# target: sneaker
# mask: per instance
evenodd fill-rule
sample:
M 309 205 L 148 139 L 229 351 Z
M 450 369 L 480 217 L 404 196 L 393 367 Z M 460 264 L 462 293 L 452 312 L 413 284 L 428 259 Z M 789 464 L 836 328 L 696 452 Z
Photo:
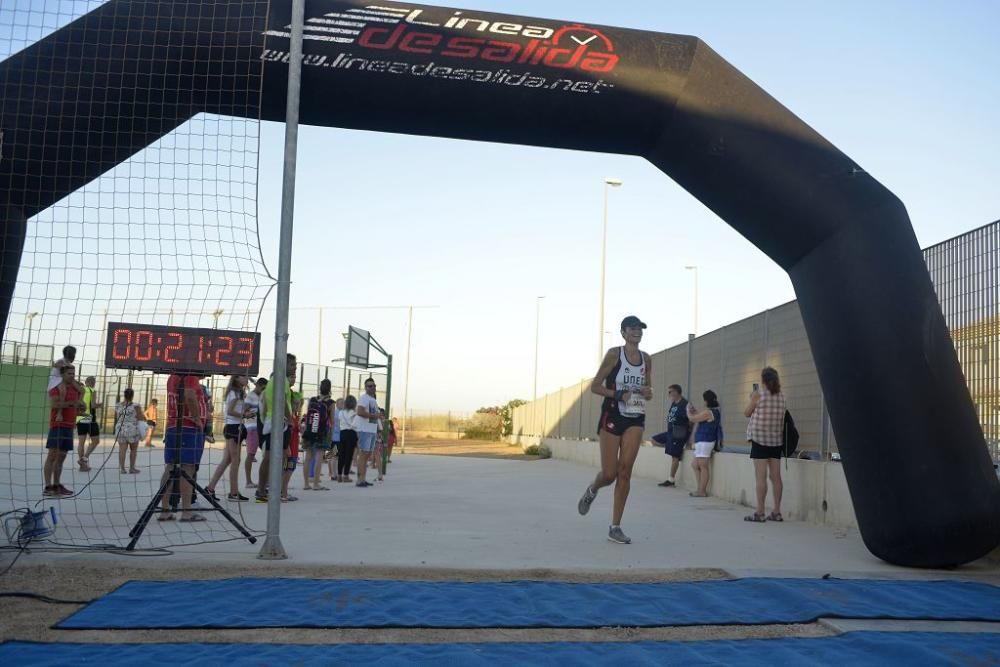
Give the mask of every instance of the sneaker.
M 227 500 L 234 502 L 246 502 L 250 499 L 238 493 L 234 494 L 227 494 Z
M 372 486 L 372 484 L 366 481 L 360 481 L 356 483 L 356 487 L 360 487 L 363 488 Z
M 245 488 L 250 489 L 255 489 L 257 488 L 257 484 L 252 482 L 246 485 Z
M 658 484 L 658 486 L 663 487 L 671 487 L 675 486 L 675 482 L 674 482 L 670 480 L 666 480 L 663 482 Z
M 631 539 L 624 534 L 620 527 L 609 527 L 608 540 L 620 544 L 631 544 Z
M 63 485 L 59 484 L 54 488 L 59 496 L 70 496 L 74 495 L 74 492 Z
M 43 497 L 58 497 L 59 495 L 58 487 L 52 486 L 44 486 Z
M 578 511 L 581 516 L 585 515 L 588 513 L 592 503 L 598 494 L 592 491 L 591 487 L 589 483 L 585 491 L 578 503 Z
M 255 502 L 261 504 L 265 504 L 269 502 L 268 496 L 255 495 Z

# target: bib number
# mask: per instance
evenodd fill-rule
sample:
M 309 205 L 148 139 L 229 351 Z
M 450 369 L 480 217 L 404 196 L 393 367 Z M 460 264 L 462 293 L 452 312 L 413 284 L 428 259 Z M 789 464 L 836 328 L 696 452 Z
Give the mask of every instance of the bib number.
M 645 414 L 645 407 L 646 403 L 645 399 L 639 391 L 637 390 L 632 392 L 628 401 L 624 405 L 623 415 L 628 416 L 640 416 Z

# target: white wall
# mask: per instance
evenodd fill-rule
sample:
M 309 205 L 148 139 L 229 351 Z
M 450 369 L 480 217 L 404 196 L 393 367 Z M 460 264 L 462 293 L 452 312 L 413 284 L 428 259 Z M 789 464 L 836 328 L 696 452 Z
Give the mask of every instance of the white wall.
M 786 519 L 804 521 L 835 527 L 858 528 L 841 463 L 794 459 L 782 460 L 781 466 L 784 488 L 782 512 Z M 755 479 L 753 465 L 747 454 L 721 452 L 713 455 L 711 480 L 709 490 L 711 496 L 750 507 L 755 503 Z M 600 463 L 598 444 L 592 441 L 563 440 L 548 438 L 543 441 L 552 451 L 554 458 L 576 462 L 597 469 Z M 669 470 L 670 457 L 666 456 L 662 448 L 642 446 L 633 471 L 633 479 L 664 481 Z M 677 478 L 678 486 L 687 490 L 696 490 L 691 464 L 693 452 L 687 449 Z M 766 507 L 769 512 L 772 507 L 770 491 Z M 526 446 L 536 442 L 528 442 L 522 438 Z

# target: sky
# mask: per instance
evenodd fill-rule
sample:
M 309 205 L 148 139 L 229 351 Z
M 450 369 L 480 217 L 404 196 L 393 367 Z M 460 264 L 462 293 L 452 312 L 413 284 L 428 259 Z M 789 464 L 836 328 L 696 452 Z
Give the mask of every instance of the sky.
M 342 333 L 350 324 L 369 330 L 395 358 L 394 404 L 398 410 L 405 392 L 410 410 L 469 411 L 517 398 L 532 399 L 535 375 L 536 305 L 539 316 L 537 382 L 539 396 L 594 375 L 600 348 L 618 344 L 620 319 L 633 313 L 649 324 L 642 348 L 653 352 L 681 343 L 694 328 L 695 275 L 684 266 L 698 266 L 698 333 L 704 333 L 794 299 L 793 289 L 783 271 L 694 198 L 641 158 L 302 126 L 299 138 L 289 346 L 305 363 L 328 362 L 345 354 Z M 608 2 L 553 0 L 547 2 L 467 0 L 463 8 L 697 36 L 853 159 L 904 201 L 921 245 L 930 245 L 1000 218 L 996 157 L 1000 152 L 1000 39 L 1000 2 L 967 0 L 962 2 L 845 1 L 834 3 L 790 1 Z M 261 122 L 258 209 L 263 253 L 271 274 L 277 275 L 284 125 Z M 625 184 L 609 192 L 605 335 L 598 326 L 604 179 L 614 177 Z M 265 358 L 273 348 L 274 297 L 272 293 L 261 325 Z M 408 305 L 414 306 L 409 391 L 405 385 Z M 378 249 L 359 249 L 358 234 L 379 239 Z
M 662 173 L 641 158 L 309 127 L 300 130 L 291 307 L 324 306 L 322 352 L 318 342 L 318 310 L 292 310 L 289 345 L 306 361 L 344 356 L 340 333 L 350 324 L 370 330 L 393 356 L 402 381 L 407 339 L 407 309 L 342 310 L 357 304 L 436 307 L 414 310 L 409 409 L 462 411 L 533 396 L 536 299 L 540 301 L 538 395 L 592 376 L 597 367 L 601 235 L 604 178 L 620 178 L 625 185 L 610 192 L 604 347 L 618 344 L 620 318 L 635 313 L 649 324 L 643 346 L 652 352 L 681 343 L 694 327 L 694 274 L 683 267 L 699 266 L 699 334 L 795 299 L 789 280 L 780 268 Z M 463 7 L 698 36 L 897 194 L 906 205 L 921 245 L 927 246 L 1000 218 L 996 157 L 1000 152 L 1000 39 L 1000 2 L 696 2 L 470 2 Z M 268 264 L 276 271 L 283 125 L 263 123 L 261 134 L 260 222 Z M 350 239 L 356 233 L 378 235 L 379 251 L 359 254 Z M 409 157 L 419 152 L 423 168 L 415 170 Z

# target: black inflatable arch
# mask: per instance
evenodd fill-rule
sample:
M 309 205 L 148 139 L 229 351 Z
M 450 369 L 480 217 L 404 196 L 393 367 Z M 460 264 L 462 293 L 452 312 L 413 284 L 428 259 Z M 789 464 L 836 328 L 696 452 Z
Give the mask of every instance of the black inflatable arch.
M 894 194 L 696 38 L 383 1 L 308 0 L 301 119 L 308 124 L 640 155 L 651 161 L 783 267 L 792 278 L 824 391 L 863 538 L 871 552 L 890 563 L 919 567 L 950 566 L 979 558 L 1000 544 L 1000 490 L 966 385 L 906 211 Z M 28 219 L 201 112 L 284 120 L 290 2 L 249 2 L 245 0 L 113 0 L 0 64 L 0 126 L 4 133 L 0 174 L 0 214 L 4 228 L 0 308 L 6 321 Z

